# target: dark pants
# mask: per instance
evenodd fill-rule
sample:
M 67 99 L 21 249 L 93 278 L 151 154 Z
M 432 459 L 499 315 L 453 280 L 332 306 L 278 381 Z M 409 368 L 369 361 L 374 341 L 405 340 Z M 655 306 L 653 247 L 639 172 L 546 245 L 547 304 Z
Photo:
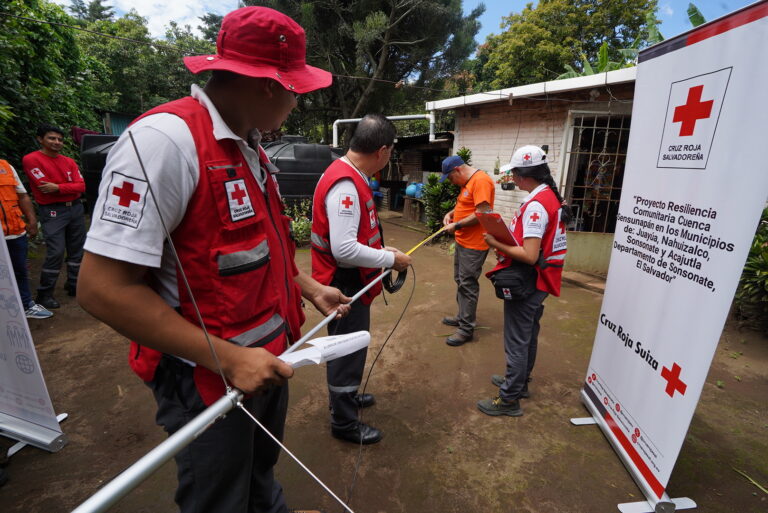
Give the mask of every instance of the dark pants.
M 63 204 L 40 205 L 40 217 L 46 248 L 46 256 L 42 267 L 38 289 L 39 294 L 49 295 L 53 293 L 64 258 L 65 250 L 67 257 L 67 285 L 75 288 L 83 253 L 83 248 L 86 236 L 84 209 L 82 202 L 78 202 L 68 207 Z
M 362 381 L 367 353 L 367 347 L 348 355 L 338 358 L 327 363 L 327 380 L 329 391 L 329 404 L 331 415 L 331 424 L 333 429 L 344 430 L 355 428 L 358 421 L 358 409 L 355 399 Z M 361 299 L 352 304 L 349 315 L 341 319 L 332 321 L 328 326 L 328 335 L 340 335 L 363 330 L 368 332 L 370 328 L 370 305 L 364 305 Z M 338 288 L 346 295 L 351 297 L 363 287 L 357 269 L 338 269 L 332 281 L 331 285 Z
M 278 459 L 280 447 L 237 407 L 214 423 L 176 456 L 178 483 L 175 499 L 182 513 L 286 513 L 287 509 L 281 487 L 274 478 L 273 468 Z M 167 355 L 162 358 L 153 382 L 149 383 L 158 402 L 157 422 L 171 435 L 206 408 L 195 387 L 192 376 L 193 368 Z M 247 409 L 275 436 L 282 441 L 288 401 L 288 385 L 271 389 L 263 395 L 247 398 L 243 402 Z
M 471 336 L 476 326 L 476 313 L 480 286 L 478 279 L 482 271 L 482 267 L 489 251 L 465 248 L 456 243 L 454 261 L 454 279 L 457 285 L 457 298 L 458 310 L 457 319 L 459 324 L 458 331 L 465 335 Z
M 6 239 L 6 242 L 10 256 L 23 307 L 26 309 L 30 308 L 34 303 L 32 297 L 30 288 L 27 264 L 28 244 L 28 236 L 25 234 L 20 237 L 12 239 Z
M 500 388 L 500 397 L 505 401 L 509 402 L 519 398 L 521 393 L 527 390 L 527 383 L 534 366 L 537 352 L 538 336 L 540 329 L 540 320 L 543 314 L 544 308 L 543 302 L 548 293 L 538 290 L 525 299 L 513 301 L 504 300 L 504 345 L 506 360 L 506 367 L 505 382 Z

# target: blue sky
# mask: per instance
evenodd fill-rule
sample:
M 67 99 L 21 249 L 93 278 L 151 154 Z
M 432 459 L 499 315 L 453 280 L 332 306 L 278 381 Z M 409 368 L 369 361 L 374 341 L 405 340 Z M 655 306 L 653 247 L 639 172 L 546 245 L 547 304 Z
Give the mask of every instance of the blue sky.
M 485 13 L 480 19 L 482 26 L 476 40 L 479 44 L 483 43 L 488 35 L 492 33 L 497 34 L 501 32 L 500 25 L 503 17 L 513 13 L 520 13 L 527 3 L 537 3 L 533 0 L 487 0 L 483 2 L 486 7 Z M 690 0 L 659 0 L 657 17 L 661 20 L 660 29 L 663 36 L 668 39 L 692 28 L 688 20 L 687 11 Z M 754 2 L 754 0 L 696 0 L 692 2 L 698 7 L 707 21 L 711 21 L 724 15 Z M 469 14 L 482 0 L 463 0 L 464 12 Z
M 105 0 L 104 4 L 114 6 L 119 16 L 134 7 L 142 16 L 147 18 L 150 31 L 154 37 L 162 37 L 169 22 L 174 20 L 181 25 L 189 24 L 195 29 L 199 23 L 198 17 L 210 11 L 223 15 L 237 7 L 239 0 L 191 0 L 175 1 L 153 0 Z M 520 12 L 528 2 L 524 0 L 485 0 L 486 12 L 481 18 L 482 28 L 476 39 L 480 45 L 490 33 L 499 33 L 502 17 L 514 12 Z M 692 28 L 687 20 L 687 12 L 688 0 L 659 0 L 658 16 L 662 21 L 660 29 L 666 39 Z M 750 4 L 754 0 L 696 0 L 695 3 L 709 22 L 723 15 Z M 464 10 L 468 14 L 480 1 L 480 0 L 463 0 Z M 62 5 L 69 6 L 71 0 L 52 0 Z

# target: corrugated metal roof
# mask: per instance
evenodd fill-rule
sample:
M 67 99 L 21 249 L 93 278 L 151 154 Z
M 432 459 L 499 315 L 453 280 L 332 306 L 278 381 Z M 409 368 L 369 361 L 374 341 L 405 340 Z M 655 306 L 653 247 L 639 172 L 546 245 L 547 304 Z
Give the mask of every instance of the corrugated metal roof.
M 509 88 L 425 103 L 427 111 L 440 110 L 447 110 L 502 101 L 508 101 L 509 97 L 516 98 L 558 93 L 609 85 L 633 82 L 636 76 L 636 66 L 613 71 L 568 79 L 550 81 Z

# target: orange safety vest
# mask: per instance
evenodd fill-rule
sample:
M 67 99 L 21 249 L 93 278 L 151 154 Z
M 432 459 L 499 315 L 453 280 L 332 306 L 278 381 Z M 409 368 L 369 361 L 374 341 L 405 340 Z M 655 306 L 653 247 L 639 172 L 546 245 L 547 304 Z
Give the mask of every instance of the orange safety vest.
M 25 232 L 26 227 L 19 204 L 19 198 L 16 188 L 17 185 L 11 165 L 6 160 L 0 160 L 0 219 L 4 235 L 19 235 Z

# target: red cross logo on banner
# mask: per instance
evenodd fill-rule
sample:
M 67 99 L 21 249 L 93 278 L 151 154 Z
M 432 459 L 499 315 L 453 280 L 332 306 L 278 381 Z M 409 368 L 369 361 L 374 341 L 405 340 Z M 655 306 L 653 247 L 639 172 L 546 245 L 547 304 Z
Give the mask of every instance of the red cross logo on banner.
M 666 367 L 662 367 L 661 376 L 667 381 L 667 385 L 665 391 L 670 397 L 674 396 L 675 391 L 677 391 L 682 395 L 686 393 L 687 385 L 679 378 L 682 368 L 676 363 L 674 363 L 671 370 Z
M 237 205 L 241 205 L 244 203 L 243 198 L 247 197 L 245 190 L 241 189 L 239 184 L 235 184 L 233 192 L 231 194 L 231 198 L 239 203 Z
M 341 203 L 345 206 L 344 207 L 348 209 L 349 208 L 353 205 L 354 202 L 353 201 L 349 196 L 346 196 L 344 200 L 343 199 Z
M 113 186 L 112 194 L 119 198 L 118 204 L 123 207 L 130 207 L 131 202 L 138 202 L 141 198 L 140 194 L 134 192 L 134 184 L 125 180 L 121 187 Z
M 696 121 L 700 119 L 706 119 L 710 117 L 714 101 L 715 100 L 701 101 L 704 85 L 699 85 L 689 89 L 686 104 L 675 107 L 674 112 L 673 122 L 681 122 L 679 136 L 692 136 L 695 129 Z
M 534 212 L 530 217 L 530 220 L 533 222 L 537 222 L 540 217 L 538 214 L 539 213 Z

